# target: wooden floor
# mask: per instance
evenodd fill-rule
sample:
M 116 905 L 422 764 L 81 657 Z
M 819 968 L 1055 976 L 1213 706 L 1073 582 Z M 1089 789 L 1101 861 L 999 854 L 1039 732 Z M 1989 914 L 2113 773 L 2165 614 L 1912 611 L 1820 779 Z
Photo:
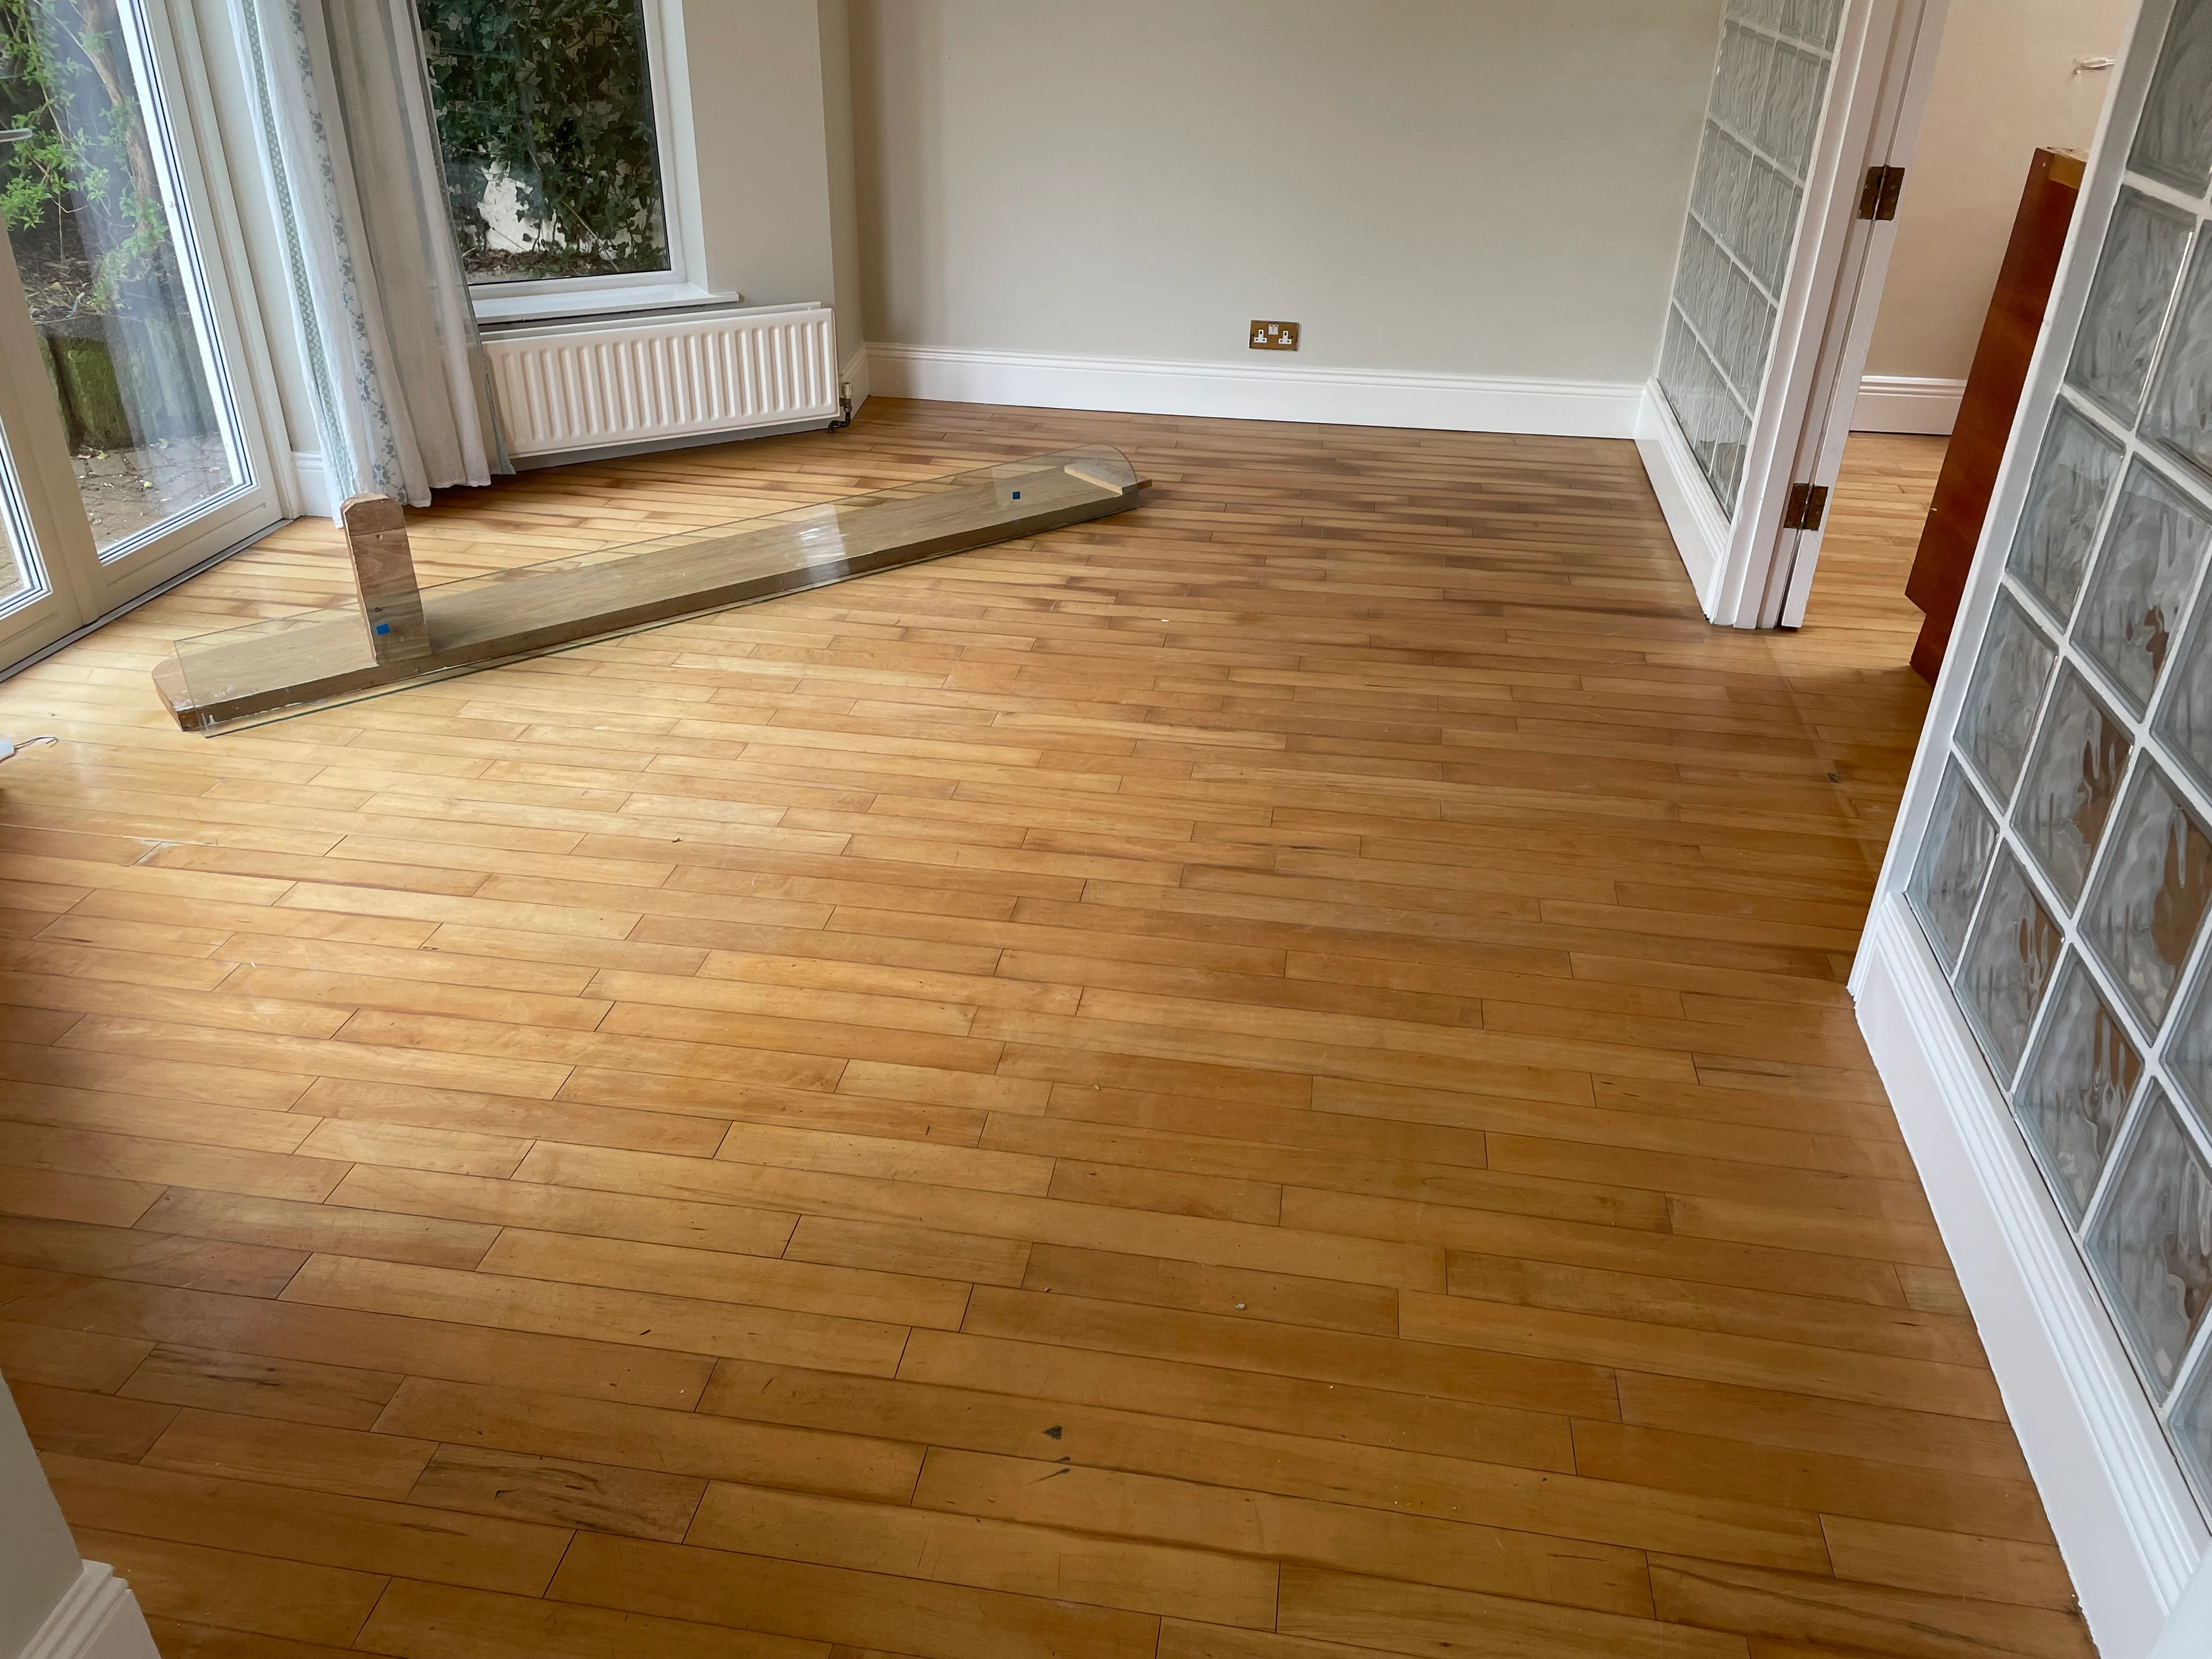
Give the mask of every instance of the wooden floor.
M 170 1656 L 660 1656 L 1158 1659 L 2087 1655 L 2092 1650 L 1923 1196 L 1854 1025 L 1843 983 L 1927 696 L 1904 665 L 1917 618 L 1899 592 L 1941 445 L 1861 440 L 1803 632 L 1749 635 L 1702 623 L 1629 445 L 874 404 L 853 430 L 538 475 L 416 515 L 425 573 L 449 576 L 1097 438 L 1125 445 L 1158 491 L 1127 517 L 212 740 L 173 730 L 147 675 L 170 636 L 336 599 L 344 580 L 328 526 L 301 524 L 0 690 L 0 731 L 58 733 L 1 776 L 0 1357 L 85 1551 L 130 1576 Z

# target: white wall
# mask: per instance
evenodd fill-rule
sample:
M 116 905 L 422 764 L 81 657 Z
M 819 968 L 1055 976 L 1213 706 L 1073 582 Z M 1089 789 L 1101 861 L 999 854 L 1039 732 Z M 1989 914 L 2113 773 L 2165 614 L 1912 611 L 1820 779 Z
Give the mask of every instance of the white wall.
M 1899 210 L 1898 238 L 1868 362 L 1869 375 L 1963 380 L 1968 372 L 2034 149 L 2045 145 L 2087 150 L 2112 77 L 2109 72 L 2074 72 L 2075 59 L 2119 53 L 2137 0 L 1951 0 L 1918 149 Z
M 849 9 L 847 0 L 819 0 L 820 30 L 833 284 L 830 296 L 837 313 L 842 361 L 859 369 L 864 383 L 855 386 L 855 397 L 866 396 L 864 346 L 866 338 L 852 105 Z
M 77 1581 L 82 1569 L 76 1547 L 5 1386 L 0 1386 L 0 1656 L 21 1655 Z
M 866 303 L 872 340 L 907 345 L 1130 359 L 1642 383 L 1653 364 L 1717 40 L 1719 0 L 852 0 L 854 95 Z M 1305 325 L 1303 353 L 1270 361 L 1244 345 L 1249 320 L 1279 318 Z

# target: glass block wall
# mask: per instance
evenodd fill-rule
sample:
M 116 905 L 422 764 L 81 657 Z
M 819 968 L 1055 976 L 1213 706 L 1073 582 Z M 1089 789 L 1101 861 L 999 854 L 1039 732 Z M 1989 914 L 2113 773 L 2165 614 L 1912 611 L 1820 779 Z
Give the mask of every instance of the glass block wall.
M 1975 653 L 1932 816 L 1905 890 L 2201 1501 L 2212 1503 L 2212 951 L 2205 945 L 2212 888 L 2212 0 L 2180 0 L 2163 43 L 2143 113 L 2130 142 L 2125 176 L 2090 276 L 2084 313 L 2064 351 L 2065 370 L 2005 555 L 2001 588 Z
M 1832 74 L 1844 0 L 1729 0 L 1662 349 L 1657 382 L 1723 512 L 1732 517 L 1741 493 L 1746 452 L 1771 349 L 1781 290 L 1796 240 L 1807 177 Z

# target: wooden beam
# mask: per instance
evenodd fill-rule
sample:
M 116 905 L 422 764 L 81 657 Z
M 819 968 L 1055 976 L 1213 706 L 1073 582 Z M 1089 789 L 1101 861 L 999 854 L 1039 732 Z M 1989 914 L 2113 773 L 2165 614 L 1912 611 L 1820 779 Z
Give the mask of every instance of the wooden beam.
M 183 728 L 201 731 L 428 676 L 489 665 L 633 629 L 778 596 L 1127 511 L 1139 505 L 1142 483 L 1118 450 L 1094 445 L 708 531 L 679 535 L 418 591 L 401 509 L 383 497 L 353 497 L 343 508 L 361 609 L 259 624 L 184 641 L 154 674 L 157 689 Z
M 361 495 L 348 499 L 340 508 L 358 599 L 372 655 L 379 665 L 418 669 L 428 662 L 431 650 L 402 506 L 385 495 Z

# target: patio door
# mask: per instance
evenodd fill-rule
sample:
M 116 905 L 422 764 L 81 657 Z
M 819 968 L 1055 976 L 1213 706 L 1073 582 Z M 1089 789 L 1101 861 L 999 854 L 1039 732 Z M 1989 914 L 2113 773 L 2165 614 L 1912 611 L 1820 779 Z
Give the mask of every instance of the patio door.
M 1931 72 L 1946 0 L 1729 0 L 1657 369 L 1646 394 L 1638 442 L 1675 542 L 1711 621 L 1741 627 L 1796 626 L 1801 620 L 1894 234 L 1894 217 Z
M 122 605 L 180 571 L 276 522 L 282 514 L 249 384 L 226 250 L 240 246 L 211 125 L 190 0 L 31 0 L 0 13 L 0 191 L 7 202 L 5 258 L 0 265 L 0 668 Z

